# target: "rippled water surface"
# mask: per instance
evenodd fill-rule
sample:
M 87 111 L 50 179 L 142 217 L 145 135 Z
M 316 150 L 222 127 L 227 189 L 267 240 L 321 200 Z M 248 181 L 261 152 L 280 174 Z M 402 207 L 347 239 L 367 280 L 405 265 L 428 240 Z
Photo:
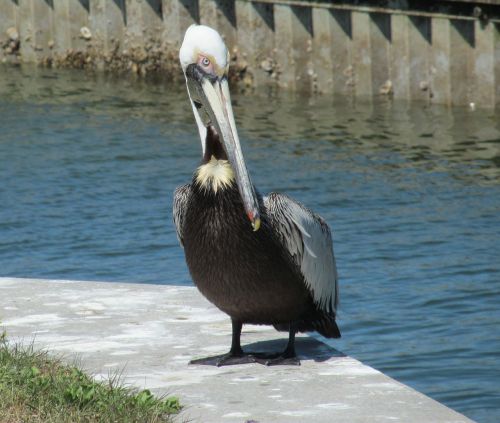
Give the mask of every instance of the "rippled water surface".
M 262 192 L 285 191 L 324 216 L 334 230 L 335 249 L 341 280 L 340 324 L 344 336 L 334 346 L 481 422 L 500 422 L 500 113 L 393 103 L 357 104 L 342 99 L 233 94 L 234 108 L 247 162 L 254 182 Z M 189 181 L 200 157 L 200 144 L 184 87 L 90 76 L 83 73 L 0 68 L 0 276 L 77 279 L 172 284 L 192 284 L 170 221 L 173 188 Z

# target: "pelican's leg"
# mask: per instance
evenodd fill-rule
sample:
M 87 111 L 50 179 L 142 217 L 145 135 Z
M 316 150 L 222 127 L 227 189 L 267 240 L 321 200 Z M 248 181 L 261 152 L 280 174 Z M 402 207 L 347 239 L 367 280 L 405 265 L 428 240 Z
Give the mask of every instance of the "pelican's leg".
M 232 319 L 232 337 L 231 348 L 229 352 L 221 356 L 210 357 L 193 360 L 191 360 L 189 364 L 198 364 L 213 365 L 218 367 L 226 365 L 233 365 L 240 364 L 255 363 L 256 359 L 250 354 L 245 354 L 242 349 L 240 341 L 242 326 L 242 322 Z
M 286 347 L 284 351 L 281 356 L 281 357 L 286 358 L 296 358 L 295 345 L 295 339 L 296 331 L 294 325 L 290 324 L 289 335 L 289 339 Z
M 243 356 L 243 351 L 241 347 L 241 343 L 240 338 L 241 340 L 242 323 L 233 319 L 231 320 L 232 324 L 232 337 L 231 348 L 229 352 L 229 355 L 231 355 L 235 357 Z
M 296 354 L 295 347 L 295 343 L 296 325 L 291 322 L 289 330 L 289 337 L 287 345 L 283 353 L 274 356 L 270 356 L 267 358 L 258 358 L 257 361 L 262 364 L 269 366 L 278 365 L 301 365 L 300 361 Z

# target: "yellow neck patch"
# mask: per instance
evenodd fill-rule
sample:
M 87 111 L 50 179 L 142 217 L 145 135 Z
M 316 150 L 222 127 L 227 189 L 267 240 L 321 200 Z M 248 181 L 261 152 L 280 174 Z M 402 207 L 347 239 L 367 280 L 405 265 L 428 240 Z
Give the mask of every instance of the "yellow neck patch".
M 213 155 L 209 162 L 200 166 L 197 170 L 196 177 L 197 183 L 205 189 L 212 189 L 216 194 L 217 191 L 231 186 L 235 179 L 234 172 L 231 166 L 227 160 L 217 160 Z

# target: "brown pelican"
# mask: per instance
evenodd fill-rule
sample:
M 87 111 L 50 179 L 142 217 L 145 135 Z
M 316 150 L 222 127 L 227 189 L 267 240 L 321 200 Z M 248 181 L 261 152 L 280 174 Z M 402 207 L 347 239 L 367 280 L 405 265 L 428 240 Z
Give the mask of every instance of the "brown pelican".
M 340 332 L 335 321 L 338 298 L 337 275 L 330 230 L 322 218 L 288 196 L 273 192 L 265 197 L 260 196 L 252 184 L 243 158 L 232 109 L 227 78 L 229 63 L 228 51 L 221 37 L 215 30 L 203 25 L 194 25 L 187 29 L 180 51 L 180 61 L 185 77 L 189 96 L 201 139 L 203 153 L 201 163 L 194 174 L 192 183 L 177 188 L 174 195 L 173 216 L 179 241 L 184 248 L 187 264 L 194 282 L 203 295 L 221 310 L 229 315 L 232 321 L 232 342 L 230 352 L 216 359 L 210 358 L 191 361 L 194 363 L 222 365 L 250 362 L 259 362 L 267 364 L 300 364 L 295 353 L 295 336 L 296 332 L 315 331 L 328 338 L 340 338 Z M 272 356 L 242 352 L 240 341 L 242 327 L 244 323 L 270 325 L 289 332 L 289 339 L 285 352 Z

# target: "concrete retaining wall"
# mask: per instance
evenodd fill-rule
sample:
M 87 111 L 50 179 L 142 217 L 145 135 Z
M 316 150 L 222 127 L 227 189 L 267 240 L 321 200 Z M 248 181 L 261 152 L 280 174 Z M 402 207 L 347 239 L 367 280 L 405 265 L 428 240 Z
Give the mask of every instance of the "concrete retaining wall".
M 95 68 L 144 74 L 157 71 L 179 76 L 177 53 L 184 31 L 191 23 L 200 22 L 215 27 L 223 34 L 233 54 L 233 74 L 245 85 L 254 87 L 269 86 L 301 91 L 352 95 L 364 97 L 390 95 L 396 98 L 421 100 L 431 103 L 493 107 L 500 104 L 500 0 L 423 2 L 403 0 L 375 2 L 363 1 L 235 0 L 0 0 L 0 61 L 41 63 L 46 65 Z

